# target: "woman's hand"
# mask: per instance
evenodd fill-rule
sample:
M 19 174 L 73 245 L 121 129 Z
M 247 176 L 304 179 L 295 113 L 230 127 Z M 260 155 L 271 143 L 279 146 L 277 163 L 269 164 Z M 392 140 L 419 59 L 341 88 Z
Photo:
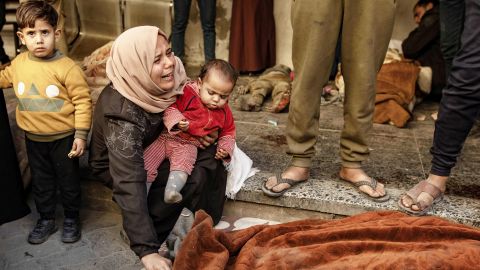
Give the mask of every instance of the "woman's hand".
M 86 145 L 86 141 L 82 139 L 78 138 L 75 138 L 73 143 L 71 151 L 68 153 L 68 157 L 71 158 L 78 157 L 82 155 L 84 153 Z
M 171 270 L 172 268 L 172 264 L 170 260 L 164 257 L 163 257 L 157 253 L 151 253 L 153 254 L 149 254 L 142 257 L 141 260 L 145 268 L 145 270 Z
M 218 139 L 219 131 L 217 130 L 203 137 L 201 137 L 198 139 L 201 144 L 203 144 L 199 147 L 202 149 L 204 149 L 212 144 Z

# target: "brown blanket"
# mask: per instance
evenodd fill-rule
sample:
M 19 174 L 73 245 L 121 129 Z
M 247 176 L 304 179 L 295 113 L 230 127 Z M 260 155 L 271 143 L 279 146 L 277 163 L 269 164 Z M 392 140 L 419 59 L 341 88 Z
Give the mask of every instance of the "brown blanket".
M 240 231 L 226 232 L 214 229 L 211 218 L 203 210 L 196 213 L 194 225 L 184 241 L 174 263 L 174 269 L 206 269 L 210 270 L 225 269 L 251 270 L 256 269 L 477 269 L 480 264 L 480 229 L 450 222 L 437 217 L 411 217 L 403 213 L 391 211 L 385 212 L 371 212 L 336 220 L 304 220 L 276 225 L 258 225 Z
M 391 122 L 398 127 L 404 127 L 410 117 L 410 113 L 407 108 L 414 101 L 416 82 L 420 68 L 411 62 L 401 61 L 384 64 L 377 76 L 377 84 L 375 104 L 374 121 L 376 123 L 386 123 Z

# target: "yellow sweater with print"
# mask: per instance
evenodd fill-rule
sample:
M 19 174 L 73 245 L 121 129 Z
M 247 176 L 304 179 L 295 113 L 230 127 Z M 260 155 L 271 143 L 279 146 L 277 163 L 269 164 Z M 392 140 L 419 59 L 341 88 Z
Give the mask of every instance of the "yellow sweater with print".
M 91 125 L 92 103 L 89 89 L 81 69 L 74 61 L 57 51 L 53 57 L 48 59 L 40 59 L 26 52 L 17 56 L 6 69 L 0 71 L 0 88 L 8 88 L 13 86 L 18 100 L 18 105 L 16 111 L 16 119 L 19 127 L 24 130 L 29 138 L 38 141 L 52 141 L 74 133 L 76 138 L 86 139 Z

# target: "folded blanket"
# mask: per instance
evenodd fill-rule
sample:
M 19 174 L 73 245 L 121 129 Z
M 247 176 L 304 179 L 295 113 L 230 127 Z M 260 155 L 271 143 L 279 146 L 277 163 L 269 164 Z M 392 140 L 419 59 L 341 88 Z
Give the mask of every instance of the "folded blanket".
M 379 212 L 371 212 L 336 220 L 323 220 L 315 219 L 298 221 L 275 225 L 258 225 L 240 231 L 226 232 L 214 229 L 212 220 L 204 211 L 198 211 L 195 216 L 193 227 L 184 240 L 181 248 L 174 262 L 174 269 L 207 269 L 211 270 L 220 269 L 340 269 L 477 269 L 480 262 L 480 229 L 455 223 L 436 217 L 412 217 L 402 213 L 393 211 Z
M 408 109 L 414 102 L 416 82 L 420 70 L 418 66 L 411 62 L 399 61 L 384 64 L 377 76 L 377 84 L 375 104 L 374 121 L 376 123 L 386 123 L 391 122 L 398 127 L 404 127 L 407 122 L 410 118 L 410 113 Z

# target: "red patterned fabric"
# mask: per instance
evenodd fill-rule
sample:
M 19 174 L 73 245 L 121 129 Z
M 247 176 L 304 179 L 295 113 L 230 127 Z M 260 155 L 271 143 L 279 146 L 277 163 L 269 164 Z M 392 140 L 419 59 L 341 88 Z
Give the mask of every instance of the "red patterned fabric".
M 193 169 L 197 156 L 197 146 L 167 137 L 164 132 L 161 136 L 145 149 L 144 155 L 145 169 L 147 172 L 147 182 L 153 182 L 157 175 L 157 169 L 166 157 L 170 162 L 170 171 L 182 171 L 190 175 Z

